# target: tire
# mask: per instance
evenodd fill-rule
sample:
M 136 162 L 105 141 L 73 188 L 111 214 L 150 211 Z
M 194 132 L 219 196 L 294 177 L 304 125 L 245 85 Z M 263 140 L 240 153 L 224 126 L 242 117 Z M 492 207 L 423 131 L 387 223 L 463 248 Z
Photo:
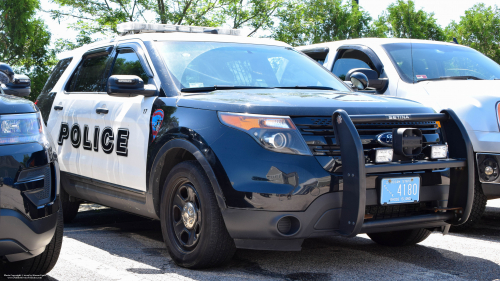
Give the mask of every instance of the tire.
M 61 200 L 64 219 L 64 223 L 71 223 L 74 218 L 75 218 L 77 214 L 79 209 L 80 203 L 79 201 L 72 202 L 71 203 L 69 194 L 68 194 L 61 185 L 60 192 L 60 196 Z
M 25 260 L 14 262 L 6 262 L 4 265 L 5 273 L 9 274 L 38 275 L 44 275 L 51 271 L 55 265 L 59 257 L 62 244 L 63 236 L 63 214 L 61 209 L 56 216 L 58 216 L 56 230 L 52 239 L 44 251 L 39 255 L 35 257 Z
M 477 178 L 475 181 L 474 195 L 471 212 L 467 221 L 461 225 L 455 226 L 451 226 L 450 231 L 462 231 L 467 229 L 473 226 L 480 221 L 481 218 L 485 211 L 486 206 L 487 202 L 487 198 L 484 194 L 482 189 L 481 184 Z
M 226 228 L 211 184 L 199 163 L 195 161 L 186 161 L 180 163 L 173 168 L 165 181 L 162 193 L 160 218 L 163 237 L 170 256 L 175 263 L 182 267 L 193 269 L 209 268 L 224 265 L 233 257 L 236 247 Z
M 415 245 L 425 240 L 431 233 L 431 231 L 423 228 L 418 229 L 414 229 L 399 231 L 385 232 L 377 233 L 373 233 L 367 234 L 373 241 L 381 245 L 395 247 Z

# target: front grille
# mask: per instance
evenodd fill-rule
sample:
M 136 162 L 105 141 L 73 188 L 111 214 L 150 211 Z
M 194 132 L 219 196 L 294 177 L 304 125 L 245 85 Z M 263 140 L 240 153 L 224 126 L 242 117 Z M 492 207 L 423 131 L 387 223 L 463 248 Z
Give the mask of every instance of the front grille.
M 314 156 L 340 156 L 340 148 L 336 143 L 331 117 L 296 117 L 292 119 L 307 143 Z M 365 153 L 374 148 L 381 147 L 385 147 L 376 140 L 377 135 L 386 132 L 392 132 L 393 128 L 417 128 L 421 130 L 423 135 L 423 146 L 440 142 L 439 129 L 436 122 L 379 122 L 377 123 L 356 123 L 355 125 L 362 142 Z
M 406 204 L 402 205 L 382 206 L 366 206 L 365 213 L 368 219 L 372 220 L 389 219 L 394 218 L 407 217 L 421 215 L 429 213 L 430 212 L 421 208 L 427 204 L 425 203 L 420 203 L 418 204 Z

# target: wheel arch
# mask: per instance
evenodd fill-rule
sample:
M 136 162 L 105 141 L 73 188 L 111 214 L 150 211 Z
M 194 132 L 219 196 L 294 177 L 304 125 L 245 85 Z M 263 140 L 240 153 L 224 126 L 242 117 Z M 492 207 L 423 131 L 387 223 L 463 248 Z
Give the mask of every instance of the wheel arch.
M 156 155 L 149 173 L 148 192 L 152 199 L 154 210 L 158 217 L 160 217 L 160 213 L 161 191 L 163 184 L 172 168 L 179 163 L 190 160 L 195 160 L 200 164 L 208 178 L 214 190 L 218 204 L 222 212 L 226 207 L 226 205 L 223 193 L 216 175 L 209 161 L 198 147 L 187 140 L 183 139 L 174 139 L 167 142 L 161 147 Z M 171 159 L 173 161 L 167 161 L 167 159 Z

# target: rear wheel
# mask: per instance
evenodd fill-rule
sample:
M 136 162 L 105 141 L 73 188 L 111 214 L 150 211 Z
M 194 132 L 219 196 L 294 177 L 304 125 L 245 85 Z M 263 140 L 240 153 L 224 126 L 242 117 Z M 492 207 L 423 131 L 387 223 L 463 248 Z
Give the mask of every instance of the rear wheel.
M 487 198 L 484 194 L 479 179 L 476 179 L 474 191 L 474 195 L 471 212 L 467 221 L 461 225 L 455 226 L 451 226 L 450 231 L 461 231 L 469 228 L 475 225 L 481 218 L 484 213 L 487 202 Z
M 186 161 L 175 166 L 170 173 L 163 187 L 160 218 L 164 240 L 171 257 L 177 265 L 188 268 L 206 268 L 219 266 L 228 262 L 235 253 L 235 245 L 226 228 L 211 184 L 200 165 L 195 161 Z
M 417 244 L 425 240 L 431 233 L 431 231 L 426 229 L 421 228 L 419 229 L 413 229 L 407 230 L 386 232 L 376 233 L 371 233 L 367 235 L 375 242 L 382 245 L 387 246 L 391 246 L 395 247 L 400 246 L 408 246 Z
M 70 195 L 66 192 L 62 186 L 61 185 L 60 192 L 60 197 L 62 205 L 64 219 L 64 223 L 69 223 L 75 218 L 77 214 L 79 209 L 80 203 L 79 201 L 71 200 Z
M 46 247 L 44 251 L 39 255 L 35 257 L 25 260 L 14 262 L 8 262 L 4 264 L 5 274 L 14 274 L 16 275 L 21 274 L 28 275 L 26 274 L 35 275 L 44 275 L 51 271 L 55 265 L 58 259 L 60 252 L 62 244 L 63 236 L 63 217 L 62 210 L 60 210 L 57 215 L 58 216 L 56 230 L 52 239 L 50 243 Z

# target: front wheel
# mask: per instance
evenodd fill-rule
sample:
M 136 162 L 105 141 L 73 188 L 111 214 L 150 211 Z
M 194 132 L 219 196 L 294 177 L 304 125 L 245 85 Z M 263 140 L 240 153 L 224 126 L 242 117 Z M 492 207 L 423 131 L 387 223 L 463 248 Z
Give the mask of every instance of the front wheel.
M 451 226 L 450 231 L 462 231 L 472 227 L 479 222 L 483 214 L 484 214 L 487 202 L 487 197 L 484 195 L 481 184 L 477 178 L 476 178 L 475 182 L 473 202 L 471 212 L 467 221 L 461 225 L 455 226 Z
M 425 240 L 431 233 L 431 231 L 426 229 L 420 228 L 422 229 L 414 229 L 398 231 L 385 232 L 377 233 L 373 233 L 367 234 L 373 241 L 379 244 L 386 246 L 398 247 L 399 246 L 408 246 L 417 244 Z
M 200 165 L 195 161 L 186 161 L 175 166 L 166 179 L 162 193 L 160 218 L 163 237 L 170 255 L 176 264 L 183 267 L 196 269 L 220 266 L 228 262 L 235 253 L 235 245 L 226 228 L 211 184 Z

